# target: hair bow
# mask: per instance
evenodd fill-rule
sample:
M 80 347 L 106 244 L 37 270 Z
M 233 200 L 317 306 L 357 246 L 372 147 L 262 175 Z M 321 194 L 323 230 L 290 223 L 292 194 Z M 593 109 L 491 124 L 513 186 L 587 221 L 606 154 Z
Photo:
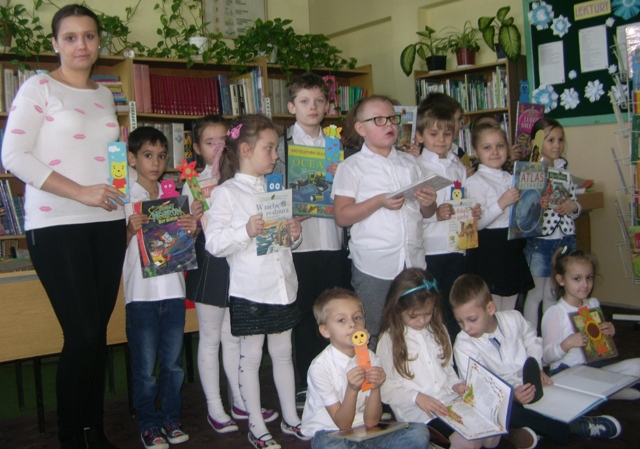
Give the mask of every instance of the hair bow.
M 423 284 L 405 291 L 400 297 L 406 296 L 407 295 L 416 291 L 422 290 L 423 289 L 428 291 L 433 290 L 438 291 L 437 283 L 435 278 L 432 282 L 426 279 L 423 279 Z
M 242 128 L 243 124 L 238 124 L 237 126 L 227 131 L 226 135 L 231 137 L 232 139 L 236 139 L 238 138 L 240 133 L 240 129 Z

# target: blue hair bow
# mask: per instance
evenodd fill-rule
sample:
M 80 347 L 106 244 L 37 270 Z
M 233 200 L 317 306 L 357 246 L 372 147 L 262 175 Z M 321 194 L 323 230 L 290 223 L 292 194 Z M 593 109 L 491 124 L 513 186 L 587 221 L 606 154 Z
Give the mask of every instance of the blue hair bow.
M 435 278 L 432 282 L 424 278 L 423 283 L 423 284 L 405 291 L 400 297 L 402 297 L 414 292 L 417 291 L 424 289 L 428 291 L 432 290 L 432 289 L 436 291 L 437 293 L 438 289 L 436 280 Z

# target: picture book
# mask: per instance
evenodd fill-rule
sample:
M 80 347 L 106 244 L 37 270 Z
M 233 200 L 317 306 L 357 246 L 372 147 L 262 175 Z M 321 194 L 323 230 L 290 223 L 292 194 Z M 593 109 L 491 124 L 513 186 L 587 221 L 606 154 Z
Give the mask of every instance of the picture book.
M 607 397 L 622 389 L 639 382 L 639 377 L 627 375 L 592 367 L 585 365 L 575 365 L 551 377 L 553 385 L 543 386 L 544 394 L 540 400 L 534 403 L 523 406 L 549 417 L 568 423 L 585 414 L 607 400 Z
M 638 162 L 640 159 L 640 115 L 634 114 L 632 117 L 631 130 L 631 134 L 630 138 L 631 142 L 631 162 Z
M 520 191 L 520 198 L 518 202 L 510 206 L 508 236 L 509 240 L 520 238 L 525 238 L 538 236 L 542 234 L 543 214 L 544 212 L 540 203 L 547 187 L 546 176 L 547 162 L 534 162 L 516 161 L 514 164 L 512 187 L 517 187 Z
M 122 193 L 119 197 L 123 202 L 128 203 L 129 201 L 129 174 L 127 158 L 127 148 L 125 142 L 111 142 L 107 144 L 110 175 L 110 184 Z
M 417 106 L 404 106 L 396 105 L 394 107 L 395 113 L 401 116 L 400 120 L 398 136 L 395 146 L 398 149 L 404 151 L 406 145 L 413 143 L 415 139 L 416 132 L 417 110 Z
M 468 440 L 474 440 L 508 433 L 509 422 L 512 402 L 514 393 L 512 387 L 506 382 L 488 370 L 472 358 L 469 364 L 466 379 L 466 383 L 469 389 L 462 397 L 452 393 L 450 400 L 443 400 L 443 404 L 447 407 L 449 413 L 445 416 L 438 415 L 444 422 Z
M 188 196 L 184 195 L 173 197 L 139 202 L 133 205 L 134 213 L 141 213 L 149 216 L 149 222 L 138 231 L 137 236 L 141 258 L 143 277 L 146 278 L 194 269 L 198 268 L 196 259 L 194 241 L 192 237 L 176 223 L 180 215 L 189 214 Z
M 453 185 L 453 181 L 436 174 L 433 174 L 429 176 L 413 183 L 393 192 L 388 193 L 386 197 L 390 199 L 395 199 L 403 196 L 407 199 L 415 200 L 413 193 L 425 188 L 437 191 L 443 188 Z
M 531 130 L 536 121 L 544 117 L 544 105 L 540 104 L 519 102 L 517 104 L 517 111 L 514 143 L 520 146 L 523 150 L 523 159 L 528 159 L 531 152 Z
M 616 357 L 618 352 L 612 337 L 604 335 L 600 330 L 599 324 L 605 321 L 601 308 L 599 307 L 593 309 L 583 306 L 576 312 L 569 314 L 570 320 L 575 331 L 578 332 L 583 332 L 588 336 L 589 340 L 586 346 L 580 348 L 581 351 L 587 364 L 594 362 Z
M 261 214 L 264 221 L 264 228 L 262 233 L 256 237 L 257 256 L 277 252 L 283 248 L 288 248 L 292 246 L 292 240 L 285 222 L 293 217 L 292 193 L 291 189 L 276 191 L 255 194 L 257 212 Z
M 450 200 L 445 202 L 451 204 L 454 210 L 453 216 L 447 221 L 448 231 L 448 251 L 451 252 L 464 250 L 478 247 L 478 231 L 477 220 L 473 217 L 472 212 L 473 207 L 476 203 L 475 199 L 469 197 L 468 199 Z
M 352 441 L 359 442 L 374 438 L 400 430 L 408 427 L 408 423 L 404 422 L 381 422 L 373 427 L 367 427 L 364 425 L 341 431 L 336 431 L 329 434 L 329 437 L 346 439 Z
M 571 191 L 572 187 L 571 182 L 572 178 L 570 172 L 566 170 L 554 168 L 548 168 L 547 173 L 547 192 L 549 196 L 549 203 L 548 208 L 553 209 L 567 201 L 571 201 Z
M 293 191 L 293 214 L 297 216 L 311 216 L 325 218 L 333 218 L 333 201 L 331 194 L 333 182 L 326 169 L 331 162 L 338 162 L 344 159 L 342 150 L 337 156 L 329 157 L 333 160 L 327 160 L 327 150 L 323 147 L 316 147 L 296 145 L 288 145 L 287 174 L 288 187 Z

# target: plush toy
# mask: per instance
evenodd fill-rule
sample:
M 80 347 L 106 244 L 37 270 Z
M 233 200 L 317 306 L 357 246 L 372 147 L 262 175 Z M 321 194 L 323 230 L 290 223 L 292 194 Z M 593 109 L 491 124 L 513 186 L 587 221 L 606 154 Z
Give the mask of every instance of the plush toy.
M 371 367 L 371 362 L 368 347 L 369 333 L 365 330 L 354 331 L 352 338 L 352 342 L 355 348 L 355 353 L 358 366 L 362 366 L 367 372 Z M 361 391 L 366 391 L 373 388 L 373 384 L 367 380 L 362 383 Z
M 524 103 L 528 103 L 530 102 L 529 89 L 528 81 L 524 80 L 520 80 L 520 93 L 519 102 Z

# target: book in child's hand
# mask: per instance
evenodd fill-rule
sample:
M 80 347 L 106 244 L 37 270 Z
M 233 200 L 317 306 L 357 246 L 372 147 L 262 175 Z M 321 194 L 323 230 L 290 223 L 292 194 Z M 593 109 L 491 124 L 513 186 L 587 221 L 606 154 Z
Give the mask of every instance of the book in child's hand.
M 292 247 L 292 241 L 286 221 L 292 219 L 293 214 L 292 197 L 292 189 L 285 190 L 259 193 L 255 194 L 255 200 L 258 214 L 261 214 L 264 224 L 263 232 L 256 237 L 257 256 L 259 256 L 280 251 L 282 249 Z
M 468 440 L 474 440 L 508 433 L 508 429 L 513 395 L 513 389 L 509 384 L 488 370 L 473 359 L 470 359 L 466 380 L 468 391 L 461 397 L 453 393 L 450 400 L 442 401 L 449 411 L 447 416 L 437 415 L 448 425 Z
M 373 427 L 367 427 L 364 425 L 341 431 L 336 431 L 329 434 L 329 437 L 345 439 L 358 442 L 381 436 L 408 427 L 408 423 L 404 422 L 381 422 Z
M 528 159 L 531 152 L 531 130 L 536 121 L 544 116 L 544 105 L 540 104 L 519 102 L 517 104 L 517 111 L 515 135 L 515 140 L 514 144 L 519 145 L 523 152 L 522 160 Z
M 547 181 L 548 187 L 547 192 L 549 195 L 549 203 L 548 208 L 553 209 L 567 201 L 571 201 L 571 175 L 569 171 L 550 167 L 547 171 Z
M 393 192 L 387 194 L 385 198 L 392 199 L 396 199 L 403 196 L 409 199 L 414 199 L 414 193 L 425 188 L 437 191 L 448 186 L 453 185 L 453 181 L 436 174 L 433 174 Z
M 545 194 L 547 187 L 547 178 L 546 173 L 548 164 L 545 162 L 533 162 L 515 161 L 514 168 L 512 186 L 518 188 L 520 192 L 520 200 L 510 207 L 509 217 L 508 240 L 523 238 L 533 237 L 542 235 L 543 219 L 544 211 L 540 203 L 543 195 Z
M 401 116 L 400 120 L 398 138 L 395 144 L 396 148 L 402 151 L 404 151 L 407 145 L 413 143 L 415 139 L 417 115 L 417 106 L 408 106 L 396 105 L 394 108 L 395 113 Z
M 612 337 L 604 335 L 600 330 L 599 324 L 605 321 L 602 310 L 598 307 L 591 309 L 583 305 L 577 312 L 569 313 L 570 320 L 575 331 L 585 333 L 589 339 L 587 345 L 580 348 L 581 351 L 587 364 L 594 362 L 616 357 L 618 352 Z
M 464 250 L 478 247 L 478 233 L 477 220 L 473 217 L 472 210 L 476 202 L 473 198 L 446 201 L 446 203 L 451 204 L 455 212 L 447 222 L 448 232 L 448 251 L 451 252 Z

